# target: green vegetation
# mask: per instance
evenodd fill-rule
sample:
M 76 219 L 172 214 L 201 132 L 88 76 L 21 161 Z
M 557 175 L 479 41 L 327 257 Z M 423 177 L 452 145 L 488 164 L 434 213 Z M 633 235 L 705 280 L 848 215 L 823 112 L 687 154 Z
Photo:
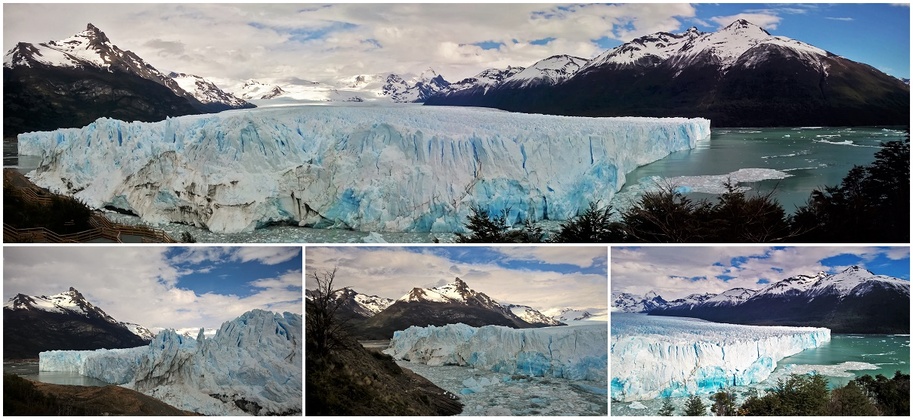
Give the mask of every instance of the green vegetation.
M 831 391 L 825 378 L 819 374 L 807 375 L 792 374 L 787 379 L 780 379 L 775 387 L 767 390 L 763 395 L 755 391 L 737 408 L 735 401 L 735 394 L 730 390 L 722 389 L 712 396 L 713 404 L 710 411 L 716 416 L 868 416 L 884 415 L 893 416 L 909 416 L 910 375 L 898 372 L 890 379 L 882 375 L 871 376 L 867 375 L 854 379 L 844 386 Z M 691 396 L 685 407 L 685 415 L 706 415 L 706 408 L 698 396 Z M 671 401 L 665 399 L 660 415 L 672 408 Z
M 665 397 L 663 401 L 663 405 L 657 414 L 660 416 L 671 416 L 674 414 L 675 408 L 672 404 L 670 397 Z
M 691 395 L 685 406 L 684 415 L 687 416 L 702 416 L 706 415 L 706 407 L 701 400 L 699 396 Z
M 53 395 L 47 395 L 38 390 L 33 383 L 16 375 L 3 375 L 3 416 L 12 416 L 51 415 L 82 416 L 103 414 L 73 404 L 69 401 L 60 400 Z
M 839 185 L 813 191 L 806 205 L 800 208 L 790 217 L 773 197 L 773 193 L 746 195 L 736 184 L 726 183 L 726 191 L 715 200 L 692 200 L 672 186 L 644 194 L 631 208 L 618 215 L 619 221 L 611 221 L 612 209 L 593 202 L 584 213 L 573 219 L 562 223 L 559 230 L 550 236 L 551 242 L 692 242 L 753 242 L 858 242 L 909 243 L 910 187 L 909 137 L 903 141 L 894 141 L 883 144 L 871 166 L 855 166 Z M 506 212 L 494 218 L 485 209 L 473 208 L 466 227 L 470 234 L 458 234 L 458 242 L 541 242 L 545 240 L 542 230 L 532 220 L 524 220 L 515 227 L 507 223 Z

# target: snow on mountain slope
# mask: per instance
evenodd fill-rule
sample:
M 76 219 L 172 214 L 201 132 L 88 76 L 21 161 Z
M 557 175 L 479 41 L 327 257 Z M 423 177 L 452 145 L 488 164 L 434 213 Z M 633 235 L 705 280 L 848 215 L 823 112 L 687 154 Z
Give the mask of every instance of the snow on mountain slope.
M 819 281 L 828 275 L 823 271 L 813 275 L 800 275 L 782 280 L 764 288 L 757 292 L 753 297 L 772 295 L 796 294 L 803 293 L 807 290 L 815 285 Z
M 410 292 L 398 299 L 398 301 L 407 302 L 423 302 L 454 303 L 472 305 L 507 313 L 506 309 L 500 304 L 485 294 L 471 289 L 464 281 L 457 277 L 455 280 L 445 285 L 432 288 L 413 288 Z
M 192 95 L 203 104 L 224 104 L 231 107 L 250 107 L 249 103 L 219 88 L 213 83 L 199 76 L 183 73 L 171 72 L 168 76 L 175 80 L 181 88 Z
M 508 374 L 522 374 L 532 376 L 547 376 L 577 380 L 585 380 L 605 383 L 607 378 L 607 333 L 605 325 L 550 327 L 531 329 L 515 329 L 499 326 L 471 327 L 464 324 L 452 324 L 440 327 L 412 327 L 395 333 L 388 349 L 383 352 L 398 359 L 423 363 L 430 366 L 453 365 L 468 366 Z
M 766 45 L 772 45 L 780 47 L 793 53 L 804 61 L 818 64 L 823 66 L 822 58 L 827 57 L 828 53 L 824 50 L 802 42 L 783 37 L 772 35 L 762 28 L 743 19 L 739 19 L 722 29 L 716 32 L 704 34 L 688 42 L 677 51 L 672 59 L 672 65 L 678 68 L 688 66 L 699 60 L 713 60 L 724 70 L 734 65 L 742 55 L 758 47 Z M 758 56 L 750 60 L 741 62 L 744 67 L 751 67 L 764 57 Z
M 909 290 L 910 282 L 887 276 L 875 274 L 858 266 L 851 266 L 843 271 L 835 274 L 824 277 L 811 286 L 808 290 L 808 295 L 815 296 L 830 293 L 834 293 L 840 296 L 847 296 L 851 294 L 864 294 L 868 288 L 867 284 L 876 282 L 890 286 L 902 290 Z
M 553 85 L 561 82 L 571 77 L 583 66 L 587 63 L 587 59 L 565 55 L 555 55 L 539 61 L 508 78 L 503 82 L 506 84 L 515 84 L 520 87 L 526 87 L 539 84 L 548 84 Z
M 28 176 L 40 186 L 73 195 L 95 208 L 111 206 L 135 213 L 149 223 L 179 222 L 205 227 L 214 232 L 238 232 L 279 221 L 321 228 L 334 226 L 367 231 L 460 232 L 473 205 L 497 214 L 508 209 L 508 223 L 523 219 L 567 220 L 584 211 L 591 202 L 608 202 L 625 182 L 625 174 L 641 165 L 660 159 L 673 151 L 690 149 L 710 134 L 709 120 L 677 118 L 596 118 L 532 115 L 471 108 L 400 106 L 381 107 L 303 106 L 236 111 L 211 115 L 172 118 L 156 123 L 125 122 L 103 118 L 83 128 L 20 134 L 19 154 L 42 157 L 42 166 Z
M 703 302 L 706 304 L 714 306 L 727 305 L 737 305 L 744 302 L 757 293 L 757 291 L 755 290 L 743 288 L 733 288 L 711 297 Z
M 145 327 L 135 323 L 127 322 L 120 322 L 120 324 L 124 326 L 134 334 L 143 339 L 151 341 L 155 337 L 154 333 Z
M 830 341 L 830 330 L 823 328 L 799 327 L 762 327 L 715 323 L 689 318 L 660 317 L 637 314 L 614 314 L 611 321 L 611 362 L 612 366 L 611 397 L 621 401 L 633 401 L 657 398 L 661 396 L 681 397 L 691 394 L 709 394 L 728 386 L 756 383 L 765 380 L 776 367 L 779 360 L 807 349 L 814 348 Z
M 476 76 L 464 79 L 458 82 L 452 83 L 443 92 L 454 92 L 472 89 L 479 88 L 486 92 L 491 88 L 499 86 L 512 77 L 526 69 L 523 67 L 519 67 L 509 66 L 505 69 L 487 69 L 481 72 Z
M 561 324 L 561 321 L 555 319 L 547 316 L 532 307 L 524 305 L 507 304 L 503 305 L 512 313 L 519 318 L 531 324 L 541 324 L 555 326 Z
M 113 324 L 118 324 L 117 321 L 106 313 L 100 308 L 87 301 L 79 291 L 71 286 L 68 291 L 50 296 L 31 296 L 20 294 L 17 295 L 4 304 L 4 308 L 14 310 L 36 310 L 55 313 L 80 315 L 86 317 L 92 317 L 101 319 Z
M 325 82 L 309 81 L 311 82 L 299 81 L 295 83 L 270 83 L 254 80 L 249 80 L 233 90 L 241 97 L 247 99 L 290 99 L 300 101 L 325 102 L 389 102 L 404 103 L 421 102 L 450 85 L 449 82 L 430 68 L 418 75 L 410 74 L 400 75 L 391 73 L 367 74 L 341 78 Z
M 655 308 L 664 306 L 668 303 L 653 291 L 650 291 L 643 297 L 629 293 L 619 292 L 614 292 L 611 294 L 612 300 L 612 311 L 617 311 L 635 313 L 646 312 Z
M 85 351 L 55 351 L 40 353 L 39 370 L 75 372 L 116 384 L 121 384 L 160 399 L 179 408 L 207 415 L 286 414 L 300 413 L 302 409 L 302 315 L 288 313 L 276 314 L 260 310 L 253 310 L 232 321 L 225 322 L 212 338 L 206 338 L 201 330 L 196 339 L 187 339 L 173 330 L 162 331 L 148 346 L 130 349 Z
M 581 73 L 593 68 L 597 68 L 605 66 L 612 66 L 616 68 L 624 68 L 636 66 L 655 66 L 672 56 L 688 42 L 704 34 L 693 27 L 681 35 L 661 32 L 641 37 L 606 51 L 589 61 L 580 69 Z

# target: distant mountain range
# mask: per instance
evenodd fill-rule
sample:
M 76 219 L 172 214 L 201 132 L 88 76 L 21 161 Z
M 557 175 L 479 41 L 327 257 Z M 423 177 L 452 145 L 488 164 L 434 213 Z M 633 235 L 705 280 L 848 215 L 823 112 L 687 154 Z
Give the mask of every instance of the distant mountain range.
M 515 328 L 530 328 L 565 325 L 565 321 L 582 321 L 594 316 L 586 311 L 567 308 L 555 311 L 553 316 L 548 316 L 530 306 L 501 303 L 480 292 L 473 290 L 460 277 L 445 285 L 431 288 L 413 288 L 410 292 L 396 300 L 362 294 L 348 288 L 338 291 L 335 296 L 341 301 L 339 316 L 352 322 L 357 337 L 371 339 L 389 339 L 395 330 L 403 330 L 411 326 L 443 325 L 457 323 L 463 323 L 471 326 L 500 325 Z M 307 298 L 312 299 L 313 291 L 306 291 Z
M 418 75 L 409 74 L 403 75 L 388 73 L 356 76 L 343 78 L 331 83 L 310 81 L 280 84 L 271 84 L 252 79 L 233 89 L 237 95 L 247 100 L 284 99 L 323 102 L 360 102 L 382 100 L 398 103 L 420 103 L 448 88 L 450 83 L 430 68 Z
M 803 42 L 772 35 L 759 26 L 740 19 L 716 32 L 705 33 L 693 28 L 679 34 L 661 32 L 641 37 L 607 51 L 588 61 L 566 56 L 549 57 L 533 65 L 534 72 L 490 69 L 473 78 L 453 84 L 441 93 L 426 100 L 425 104 L 493 107 L 511 111 L 584 116 L 708 117 L 715 126 L 882 125 L 909 125 L 910 85 L 870 66 L 849 60 Z
M 100 308 L 87 301 L 79 291 L 71 287 L 68 291 L 50 296 L 33 296 L 18 294 L 4 304 L 3 315 L 4 359 L 37 358 L 39 352 L 50 350 L 92 350 L 102 348 L 130 348 L 148 344 L 154 336 L 150 330 L 138 324 L 118 321 L 107 314 Z
M 130 121 L 157 121 L 173 116 L 214 112 L 236 108 L 249 108 L 254 106 L 222 90 L 201 77 L 179 73 L 164 74 L 131 51 L 122 50 L 112 43 L 103 32 L 93 25 L 88 23 L 86 30 L 66 39 L 35 44 L 20 42 L 5 55 L 3 74 L 4 80 L 4 137 L 10 137 L 23 132 L 85 126 L 100 117 L 107 117 Z
M 528 67 L 489 68 L 472 77 L 451 83 L 430 68 L 417 75 L 388 73 L 354 75 L 322 82 L 297 79 L 279 82 L 250 79 L 224 90 L 202 77 L 175 72 L 163 74 L 132 52 L 119 49 L 97 28 L 89 23 L 86 30 L 66 39 L 35 44 L 21 42 L 6 53 L 4 64 L 4 137 L 10 137 L 22 132 L 84 126 L 102 116 L 126 120 L 156 121 L 167 117 L 254 106 L 245 100 L 360 102 L 373 101 L 490 107 L 519 112 L 588 116 L 706 117 L 716 126 L 844 126 L 909 124 L 910 82 L 892 77 L 870 66 L 847 59 L 801 41 L 774 35 L 742 18 L 715 32 L 702 32 L 693 27 L 679 34 L 661 32 L 644 36 L 608 50 L 591 59 L 562 55 L 545 58 Z
M 874 274 L 856 265 L 831 276 L 823 272 L 812 275 L 801 275 L 785 279 L 758 290 L 735 288 L 719 293 L 692 294 L 684 298 L 668 301 L 653 292 L 640 296 L 627 293 L 612 293 L 612 307 L 614 311 L 647 313 L 653 315 L 693 317 L 716 322 L 755 325 L 811 326 L 830 328 L 834 333 L 910 333 L 910 282 L 895 278 Z

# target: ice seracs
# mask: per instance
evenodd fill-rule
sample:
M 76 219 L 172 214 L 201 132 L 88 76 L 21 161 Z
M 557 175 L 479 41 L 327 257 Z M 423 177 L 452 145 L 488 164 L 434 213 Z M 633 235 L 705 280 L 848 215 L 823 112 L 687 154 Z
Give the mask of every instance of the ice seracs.
M 498 214 L 506 210 L 509 224 L 528 217 L 533 220 L 567 220 L 586 210 L 591 202 L 610 202 L 631 170 L 676 151 L 690 149 L 711 134 L 708 119 L 662 118 L 590 118 L 518 114 L 484 109 L 407 106 L 373 107 L 303 106 L 236 111 L 212 115 L 171 118 L 154 124 L 101 119 L 83 128 L 21 134 L 19 138 L 19 154 L 42 157 L 42 166 L 28 176 L 40 186 L 73 195 L 95 208 L 109 206 L 137 214 L 149 223 L 183 222 L 218 232 L 248 231 L 274 222 L 291 223 L 318 228 L 337 227 L 365 231 L 460 232 L 473 206 Z
M 692 394 L 709 394 L 726 387 L 756 383 L 765 380 L 776 367 L 779 360 L 807 349 L 815 348 L 831 340 L 830 332 L 827 328 L 750 326 L 715 323 L 689 318 L 677 318 L 618 313 L 613 315 L 611 322 L 611 362 L 612 366 L 611 395 L 613 399 L 623 401 L 647 400 L 665 396 L 680 397 Z
M 39 355 L 39 369 L 43 371 L 60 371 L 75 372 L 115 384 L 121 384 L 160 399 L 176 407 L 208 415 L 279 415 L 300 413 L 302 408 L 302 315 L 288 313 L 280 314 L 254 309 L 231 321 L 225 322 L 212 338 L 205 337 L 202 328 L 195 339 L 189 339 L 172 330 L 161 331 L 148 346 L 129 349 L 85 351 L 58 351 L 44 352 Z
M 451 324 L 439 327 L 412 327 L 395 333 L 388 349 L 383 351 L 398 359 L 422 363 L 432 366 L 451 365 L 467 366 L 501 373 L 551 377 L 601 382 L 606 383 L 607 332 L 605 323 L 595 325 L 516 329 L 498 326 L 472 327 L 462 324 Z

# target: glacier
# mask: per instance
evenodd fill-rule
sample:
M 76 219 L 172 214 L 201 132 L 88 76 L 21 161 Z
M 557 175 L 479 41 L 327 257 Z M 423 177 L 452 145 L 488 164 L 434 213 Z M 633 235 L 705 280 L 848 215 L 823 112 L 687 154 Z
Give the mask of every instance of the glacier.
M 519 329 L 497 326 L 473 327 L 461 323 L 442 326 L 413 327 L 395 332 L 389 348 L 383 351 L 399 360 L 422 363 L 431 366 L 455 365 L 472 367 L 510 375 L 516 374 L 537 377 L 550 377 L 607 383 L 607 325 L 603 323 L 588 325 Z M 470 390 L 483 384 L 464 384 Z
M 83 351 L 48 351 L 39 354 L 39 371 L 72 372 L 128 387 L 159 399 L 178 408 L 207 415 L 268 415 L 301 413 L 302 407 L 302 319 L 300 314 L 285 313 L 279 314 L 261 310 L 253 310 L 223 324 L 212 337 L 206 337 L 201 329 L 196 339 L 184 337 L 173 330 L 166 330 L 159 333 L 148 346 L 126 349 Z
M 614 313 L 611 318 L 611 398 L 626 402 L 664 397 L 679 397 L 691 394 L 706 394 L 716 392 L 722 387 L 752 384 L 765 380 L 776 367 L 779 360 L 807 349 L 818 347 L 832 339 L 828 328 L 802 327 L 751 326 L 717 323 L 697 319 L 655 316 L 640 314 Z
M 184 223 L 222 233 L 244 232 L 279 222 L 323 229 L 333 227 L 376 232 L 460 232 L 474 205 L 498 215 L 506 211 L 511 224 L 527 218 L 535 220 L 567 220 L 585 211 L 590 202 L 608 203 L 624 183 L 626 174 L 637 167 L 661 159 L 672 152 L 690 149 L 710 135 L 710 120 L 698 118 L 598 118 L 533 115 L 478 108 L 403 106 L 298 106 L 226 111 L 218 114 L 176 117 L 153 123 L 131 122 L 102 118 L 82 128 L 19 134 L 19 154 L 41 157 L 40 167 L 27 175 L 37 184 L 57 192 L 70 194 L 96 208 L 111 207 L 136 214 L 149 223 Z

